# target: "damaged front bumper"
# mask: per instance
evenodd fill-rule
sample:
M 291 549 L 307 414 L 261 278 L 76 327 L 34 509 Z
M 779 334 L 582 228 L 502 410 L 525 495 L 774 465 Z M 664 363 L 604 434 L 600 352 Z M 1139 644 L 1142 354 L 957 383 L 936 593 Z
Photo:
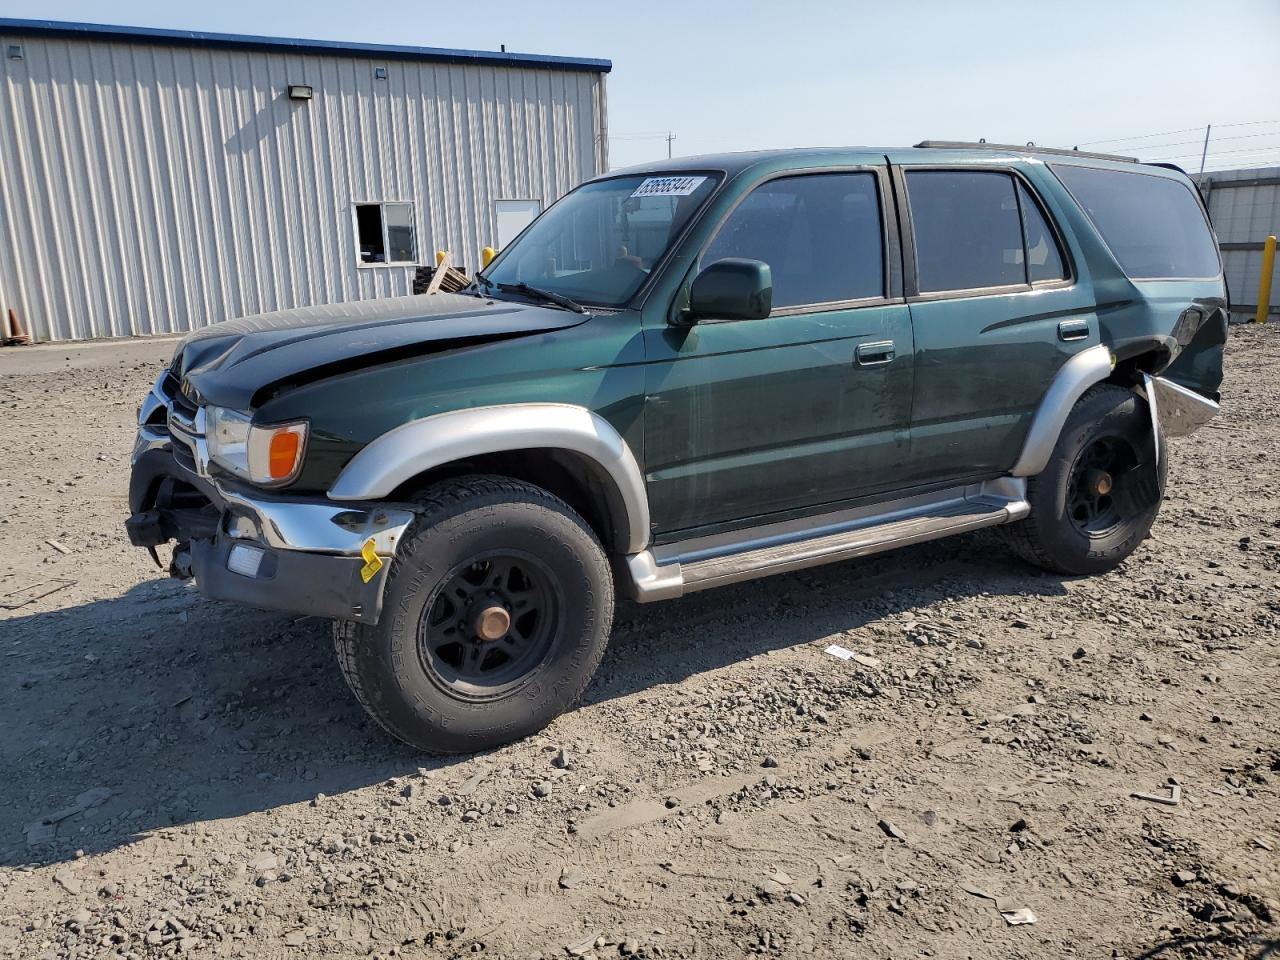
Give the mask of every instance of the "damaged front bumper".
M 378 620 L 391 560 L 414 515 L 408 508 L 336 504 L 330 501 L 269 495 L 196 472 L 175 456 L 168 428 L 155 417 L 150 399 L 143 409 L 133 456 L 127 529 L 132 544 L 152 549 L 171 540 L 177 542 L 171 572 L 180 577 L 193 576 L 201 592 L 212 599 L 236 601 L 257 607 L 373 624 Z

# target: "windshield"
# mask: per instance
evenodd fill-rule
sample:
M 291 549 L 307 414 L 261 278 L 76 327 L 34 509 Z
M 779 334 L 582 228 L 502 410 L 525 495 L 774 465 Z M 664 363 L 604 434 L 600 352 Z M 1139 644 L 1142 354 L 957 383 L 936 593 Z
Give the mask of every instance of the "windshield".
M 688 174 L 676 176 L 629 176 L 589 183 L 568 194 L 536 221 L 483 274 L 493 284 L 526 284 L 588 305 L 623 307 L 636 293 L 688 221 L 714 190 L 717 178 L 709 175 Z

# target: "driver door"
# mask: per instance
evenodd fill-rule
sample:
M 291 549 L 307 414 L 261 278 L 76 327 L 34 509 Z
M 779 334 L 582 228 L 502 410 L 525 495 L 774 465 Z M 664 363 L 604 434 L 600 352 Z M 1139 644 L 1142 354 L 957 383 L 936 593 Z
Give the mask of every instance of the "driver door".
M 728 256 L 768 262 L 773 278 L 773 311 L 767 318 L 646 329 L 645 453 L 651 514 L 658 540 L 673 539 L 714 526 L 747 526 L 775 514 L 809 510 L 893 488 L 907 456 L 913 376 L 913 343 L 909 313 L 901 297 L 896 232 L 886 206 L 891 195 L 884 167 L 778 176 L 753 187 L 724 218 L 701 255 L 697 269 Z

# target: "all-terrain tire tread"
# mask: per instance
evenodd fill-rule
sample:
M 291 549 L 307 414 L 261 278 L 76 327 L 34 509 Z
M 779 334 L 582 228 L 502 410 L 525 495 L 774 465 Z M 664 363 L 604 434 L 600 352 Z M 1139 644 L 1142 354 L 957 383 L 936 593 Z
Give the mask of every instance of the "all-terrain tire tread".
M 598 537 L 582 516 L 563 500 L 541 487 L 511 478 L 488 475 L 472 475 L 444 481 L 427 488 L 410 499 L 417 518 L 401 540 L 400 557 L 412 556 L 417 542 L 416 531 L 430 530 L 435 524 L 461 510 L 473 508 L 493 499 L 509 504 L 513 501 L 547 508 L 570 519 L 604 553 Z M 397 739 L 413 745 L 413 737 L 396 728 L 365 692 L 358 667 L 359 647 L 370 640 L 374 627 L 350 621 L 333 621 L 333 639 L 336 658 L 345 681 L 364 710 L 386 732 Z M 588 686 L 604 654 L 607 645 L 602 644 L 591 661 L 582 681 L 569 699 L 569 705 L 576 703 Z M 388 595 L 398 574 L 407 568 L 405 564 L 393 561 L 383 590 L 384 596 Z M 607 609 L 612 609 L 614 602 L 614 584 L 611 576 L 604 579 Z M 457 752 L 434 748 L 431 752 L 444 753 Z
M 1038 528 L 1030 516 L 1019 521 L 1003 525 L 997 528 L 1009 548 L 1019 557 L 1030 564 L 1060 575 L 1075 575 L 1074 571 L 1054 559 Z M 1097 395 L 1114 394 L 1119 399 L 1127 400 L 1133 396 L 1133 391 L 1115 384 L 1103 382 L 1088 388 L 1076 402 L 1073 412 Z M 1028 479 L 1026 498 L 1029 502 L 1035 502 L 1035 493 L 1041 478 L 1038 474 Z M 1062 432 L 1066 432 L 1071 419 L 1069 415 Z M 1161 443 L 1162 457 L 1165 449 Z

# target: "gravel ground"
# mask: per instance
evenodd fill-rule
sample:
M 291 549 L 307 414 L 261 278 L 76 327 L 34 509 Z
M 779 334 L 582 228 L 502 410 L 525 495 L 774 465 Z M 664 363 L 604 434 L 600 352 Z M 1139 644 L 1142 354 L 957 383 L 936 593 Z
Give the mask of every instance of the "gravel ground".
M 1232 329 L 1223 414 L 1204 431 L 1171 444 L 1171 487 L 1151 540 L 1118 572 L 1078 581 L 1040 574 L 1012 559 L 989 532 L 648 607 L 622 607 L 609 653 L 582 706 L 536 737 L 485 755 L 433 760 L 390 741 L 363 715 L 336 672 L 326 623 L 216 604 L 160 574 L 121 532 L 134 410 L 172 343 L 0 350 L 0 595 L 59 588 L 0 617 L 0 956 L 11 957 L 568 957 L 1099 957 L 1280 956 L 1280 327 Z M 833 642 L 858 654 L 846 661 L 823 652 Z M 1132 795 L 1174 796 L 1175 806 Z

